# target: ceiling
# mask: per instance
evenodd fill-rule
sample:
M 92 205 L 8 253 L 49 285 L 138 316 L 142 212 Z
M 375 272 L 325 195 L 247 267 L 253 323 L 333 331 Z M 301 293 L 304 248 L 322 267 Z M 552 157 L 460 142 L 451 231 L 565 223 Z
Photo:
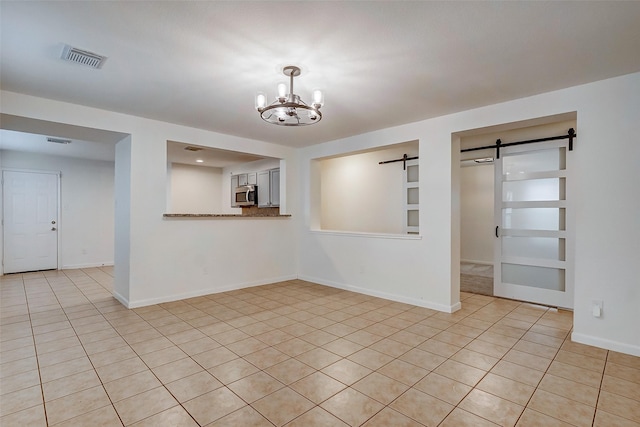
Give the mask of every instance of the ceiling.
M 71 125 L 6 114 L 0 114 L 0 150 L 10 150 L 76 158 L 110 161 L 115 161 L 115 146 L 117 142 L 125 138 L 128 134 L 104 130 Z M 71 141 L 66 144 L 53 143 L 48 141 L 50 137 L 56 139 Z
M 179 163 L 188 165 L 221 168 L 265 159 L 266 157 L 226 150 L 209 148 L 200 146 L 172 141 L 167 141 L 167 158 L 170 163 Z M 203 162 L 196 162 L 200 160 Z
M 66 140 L 71 142 L 67 144 L 63 144 L 48 142 L 46 135 L 20 132 L 4 129 L 0 129 L 0 150 L 19 151 L 67 157 L 108 161 L 114 161 L 115 157 L 115 144 L 75 139 L 71 140 L 67 138 Z
M 377 1 L 216 2 L 148 1 L 141 2 L 15 1 L 0 1 L 1 30 L 0 87 L 4 90 L 53 99 L 295 147 L 301 147 L 446 114 L 640 71 L 638 44 L 640 37 L 640 2 L 495 2 Z M 253 108 L 255 92 L 262 91 L 274 98 L 276 84 L 287 79 L 280 73 L 283 65 L 300 65 L 303 74 L 295 80 L 295 92 L 308 101 L 312 88 L 324 89 L 326 101 L 321 122 L 312 126 L 288 129 L 264 123 Z M 64 43 L 109 57 L 100 71 L 59 59 Z

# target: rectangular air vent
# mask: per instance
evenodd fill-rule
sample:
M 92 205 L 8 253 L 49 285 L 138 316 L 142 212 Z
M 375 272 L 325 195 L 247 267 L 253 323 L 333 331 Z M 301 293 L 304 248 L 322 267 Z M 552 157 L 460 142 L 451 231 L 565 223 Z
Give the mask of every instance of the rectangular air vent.
M 82 50 L 65 44 L 61 57 L 61 59 L 87 66 L 97 69 L 101 68 L 105 61 L 106 61 L 107 57 L 91 52 Z
M 60 144 L 70 144 L 72 141 L 68 139 L 57 138 L 51 137 L 47 137 L 47 142 L 55 143 Z
M 203 150 L 203 149 L 199 147 L 188 146 L 184 148 L 184 150 L 189 151 L 195 152 Z

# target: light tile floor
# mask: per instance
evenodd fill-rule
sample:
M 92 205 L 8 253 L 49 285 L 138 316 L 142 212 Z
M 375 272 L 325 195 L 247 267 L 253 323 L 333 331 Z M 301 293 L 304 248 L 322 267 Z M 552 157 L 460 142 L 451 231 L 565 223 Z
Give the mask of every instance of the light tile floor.
M 640 426 L 640 358 L 573 343 L 569 340 L 572 313 L 485 296 L 462 293 L 463 309 L 452 315 L 296 280 L 129 310 L 111 297 L 112 271 L 106 268 L 8 275 L 1 278 L 0 426 L 281 426 L 525 426 Z

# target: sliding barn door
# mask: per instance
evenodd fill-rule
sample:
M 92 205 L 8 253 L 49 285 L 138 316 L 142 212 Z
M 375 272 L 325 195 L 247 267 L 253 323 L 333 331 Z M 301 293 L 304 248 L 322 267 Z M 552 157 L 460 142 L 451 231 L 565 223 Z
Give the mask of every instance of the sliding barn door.
M 573 276 L 572 263 L 573 243 L 568 200 L 567 181 L 571 179 L 569 174 L 570 164 L 566 140 L 506 147 L 500 150 L 500 158 L 495 160 L 495 211 L 496 235 L 494 275 L 494 295 L 503 297 L 572 309 L 573 301 Z

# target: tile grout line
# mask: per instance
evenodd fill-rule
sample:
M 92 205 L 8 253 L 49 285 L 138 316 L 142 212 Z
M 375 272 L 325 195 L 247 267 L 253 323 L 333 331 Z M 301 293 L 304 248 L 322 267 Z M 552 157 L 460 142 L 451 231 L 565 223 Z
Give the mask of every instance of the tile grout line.
M 29 318 L 29 322 L 31 330 L 31 334 L 33 342 L 36 363 L 38 374 L 42 402 L 42 406 L 44 414 L 45 420 L 46 425 L 49 425 L 48 421 L 48 417 L 46 407 L 44 393 L 44 387 L 40 370 L 40 363 L 38 355 L 37 347 L 35 339 L 35 333 L 33 329 L 33 324 L 29 302 L 29 298 L 26 291 L 26 285 L 24 282 L 24 277 L 21 273 L 22 286 L 25 297 L 25 301 Z
M 464 408 L 460 408 L 460 403 L 474 390 L 476 390 L 476 386 L 488 375 L 493 368 L 499 361 L 504 360 L 504 358 L 508 352 L 513 349 L 516 345 L 526 333 L 526 332 L 510 347 L 508 351 L 504 353 L 502 357 L 498 359 L 498 362 L 492 366 L 493 367 L 486 372 L 481 379 L 479 379 L 476 383 L 462 399 L 456 404 L 454 409 L 457 408 L 464 411 Z M 492 323 L 494 324 L 488 329 L 494 326 L 500 321 L 506 318 L 510 314 L 518 308 L 524 304 L 521 301 L 519 304 L 503 316 L 497 321 Z M 532 324 L 526 331 L 528 332 L 549 310 L 548 307 L 543 314 L 539 316 L 537 321 Z M 526 409 L 526 405 L 524 405 L 522 411 L 516 420 L 514 426 L 519 420 Z M 493 421 L 487 419 L 477 414 L 473 414 L 488 421 L 493 423 Z M 490 394 L 501 399 L 503 399 L 499 396 L 496 396 L 492 393 L 488 393 Z M 441 423 L 447 418 L 445 417 Z M 454 354 L 455 356 L 459 351 Z M 510 402 L 508 399 L 504 399 Z M 486 304 L 488 305 L 492 303 Z M 485 332 L 489 330 L 487 329 Z M 497 375 L 499 374 L 494 374 Z M 514 403 L 516 402 L 511 402 Z
M 439 315 L 439 313 L 430 313 L 428 316 L 424 317 L 419 322 L 409 318 L 398 317 L 411 312 L 412 308 L 396 311 L 396 308 L 391 306 L 396 303 L 387 300 L 384 304 L 371 304 L 368 303 L 376 300 L 360 299 L 352 304 L 338 308 L 333 308 L 332 304 L 340 303 L 339 297 L 336 296 L 339 294 L 327 293 L 313 293 L 313 286 L 301 286 L 302 287 L 296 288 L 294 297 L 291 298 L 294 300 L 279 306 L 270 305 L 268 301 L 260 300 L 259 302 L 255 302 L 258 298 L 265 298 L 272 301 L 278 301 L 278 297 L 284 293 L 279 291 L 285 286 L 270 287 L 269 291 L 276 291 L 277 295 L 266 296 L 266 294 L 261 292 L 250 292 L 251 295 L 240 293 L 235 295 L 228 295 L 229 299 L 225 299 L 224 302 L 220 302 L 215 297 L 207 298 L 215 307 L 204 308 L 199 297 L 185 301 L 189 308 L 188 310 L 181 306 L 171 306 L 169 302 L 166 307 L 161 307 L 159 303 L 158 308 L 161 308 L 163 316 L 154 317 L 154 319 L 161 319 L 167 317 L 167 320 L 174 320 L 167 323 L 159 324 L 156 326 L 136 312 L 134 312 L 138 318 L 148 326 L 149 330 L 155 331 L 159 336 L 171 342 L 171 347 L 177 348 L 184 353 L 186 353 L 186 357 L 177 360 L 190 359 L 203 370 L 201 372 L 207 372 L 215 378 L 215 375 L 198 362 L 196 362 L 192 355 L 183 350 L 180 345 L 168 336 L 174 335 L 179 336 L 180 333 L 191 330 L 197 331 L 204 335 L 202 338 L 206 337 L 217 343 L 220 348 L 224 348 L 234 353 L 235 359 L 232 360 L 246 360 L 245 358 L 228 347 L 230 345 L 250 338 L 260 341 L 266 345 L 265 349 L 271 349 L 281 351 L 276 347 L 279 344 L 295 339 L 301 340 L 317 349 L 323 349 L 339 357 L 338 361 L 346 360 L 364 367 L 372 371 L 363 377 L 353 382 L 345 383 L 344 379 L 335 378 L 331 375 L 328 376 L 344 385 L 345 388 L 337 392 L 317 404 L 312 400 L 313 406 L 306 411 L 298 415 L 288 422 L 291 422 L 298 418 L 303 416 L 315 408 L 321 407 L 322 402 L 330 399 L 337 394 L 347 389 L 358 391 L 353 387 L 358 382 L 376 372 L 378 372 L 381 368 L 396 360 L 404 361 L 401 358 L 411 351 L 419 348 L 420 344 L 405 344 L 407 341 L 399 340 L 400 337 L 389 338 L 400 332 L 407 332 L 419 336 L 422 341 L 421 344 L 433 339 L 435 341 L 444 344 L 455 346 L 458 349 L 450 355 L 445 357 L 429 350 L 418 349 L 445 359 L 431 370 L 419 365 L 415 365 L 411 362 L 405 362 L 426 370 L 425 375 L 421 376 L 418 382 L 435 371 L 441 364 L 451 360 L 475 368 L 476 366 L 468 363 L 469 361 L 459 361 L 452 359 L 464 349 L 471 350 L 466 347 L 475 341 L 492 344 L 491 341 L 485 341 L 479 337 L 488 332 L 496 335 L 513 339 L 513 344 L 506 346 L 502 343 L 501 346 L 504 346 L 506 349 L 505 353 L 498 357 L 496 363 L 494 363 L 459 401 L 453 407 L 439 423 L 443 423 L 455 409 L 459 408 L 464 411 L 459 405 L 477 386 L 490 373 L 494 366 L 501 361 L 505 360 L 505 356 L 521 342 L 527 342 L 545 347 L 556 348 L 553 357 L 549 359 L 547 356 L 542 356 L 525 350 L 518 350 L 532 356 L 544 358 L 551 361 L 544 371 L 542 371 L 542 376 L 533 387 L 533 392 L 527 401 L 527 404 L 521 405 L 524 408 L 516 421 L 516 424 L 522 417 L 537 390 L 546 375 L 552 375 L 548 371 L 560 352 L 560 349 L 573 354 L 596 359 L 599 357 L 591 357 L 590 354 L 584 354 L 580 351 L 580 348 L 564 348 L 566 343 L 570 342 L 570 335 L 564 334 L 564 337 L 559 346 L 549 345 L 523 339 L 524 335 L 531 331 L 537 324 L 551 329 L 558 329 L 558 331 L 565 331 L 559 327 L 563 319 L 560 318 L 558 320 L 560 323 L 554 325 L 553 318 L 549 318 L 549 321 L 545 323 L 537 323 L 544 320 L 547 313 L 549 313 L 549 307 L 534 322 L 531 322 L 527 329 L 520 329 L 520 326 L 512 326 L 503 322 L 506 318 L 515 321 L 530 323 L 530 320 L 523 320 L 517 317 L 507 317 L 525 304 L 519 303 L 506 311 L 497 320 L 483 320 L 482 313 L 478 312 L 492 305 L 495 301 L 500 301 L 500 299 L 494 298 L 494 300 L 481 304 L 470 304 L 474 309 L 461 317 L 456 317 L 457 320 L 454 321 L 442 319 L 442 315 L 434 319 L 444 322 L 437 327 L 430 327 L 439 331 L 433 335 L 427 337 L 419 333 L 407 330 L 434 316 Z M 181 314 L 190 312 L 190 310 L 196 310 L 201 313 L 203 318 L 205 315 L 211 316 L 211 318 L 217 320 L 212 324 L 227 324 L 231 329 L 230 331 L 244 332 L 242 329 L 239 329 L 253 324 L 264 323 L 272 328 L 270 331 L 278 331 L 278 332 L 287 333 L 284 329 L 290 325 L 273 326 L 265 322 L 269 319 L 258 320 L 259 319 L 253 316 L 262 312 L 271 312 L 278 315 L 270 319 L 278 319 L 283 317 L 309 326 L 313 331 L 301 335 L 289 334 L 291 336 L 287 340 L 277 342 L 270 340 L 264 341 L 257 337 L 259 335 L 248 333 L 246 338 L 242 338 L 227 344 L 222 344 L 218 342 L 208 334 L 201 331 L 202 326 L 195 326 L 189 321 L 195 319 L 195 317 L 190 317 L 189 320 L 181 317 Z M 390 355 L 383 352 L 380 353 L 390 357 L 392 359 L 379 367 L 373 369 L 349 358 L 355 353 L 367 349 L 378 352 L 373 347 L 378 342 L 388 340 L 398 342 L 400 344 L 409 345 L 409 349 L 399 354 Z M 354 352 L 351 352 L 343 357 L 342 354 L 334 353 L 333 351 L 324 347 L 328 344 L 341 339 L 344 339 L 359 346 L 361 345 L 359 342 L 344 338 L 350 334 L 364 331 L 380 338 L 372 343 L 369 344 Z M 119 317 L 117 314 L 109 315 L 109 313 L 116 313 L 121 310 L 111 310 L 112 305 L 103 305 L 100 307 L 96 303 L 102 303 L 87 297 L 87 294 L 75 284 L 69 276 L 66 276 L 87 300 L 90 305 L 100 314 L 102 320 L 109 324 L 119 338 L 124 340 L 123 347 L 128 346 L 137 357 L 141 357 L 125 339 L 121 332 L 117 329 L 123 327 L 120 321 L 117 327 L 115 323 Z M 80 339 L 76 327 L 74 326 L 69 317 L 70 313 L 61 304 L 61 297 L 67 302 L 70 298 L 73 299 L 73 296 L 66 297 L 67 288 L 62 284 L 57 284 L 54 287 L 51 283 L 49 277 L 44 277 L 46 284 L 49 288 L 48 290 L 43 289 L 39 284 L 34 295 L 33 293 L 32 298 L 43 299 L 43 304 L 46 303 L 45 294 L 51 291 L 58 302 L 59 309 L 63 312 L 72 329 L 76 338 Z M 365 326 L 358 326 L 355 331 L 345 335 L 334 335 L 334 333 L 324 330 L 336 324 L 344 324 L 345 321 L 352 318 L 360 318 L 363 315 L 375 312 L 389 306 L 389 310 L 381 311 L 377 313 L 385 318 L 377 318 L 379 320 L 372 320 L 378 316 L 363 317 L 364 320 L 373 321 Z M 466 335 L 464 330 L 460 332 L 458 330 L 451 330 L 457 326 L 475 327 L 467 323 L 461 323 L 467 319 L 487 323 L 490 325 L 487 327 L 486 324 L 483 327 L 476 327 L 476 329 L 483 331 L 476 336 Z M 36 346 L 32 314 L 24 278 L 21 277 L 22 293 L 25 297 L 29 322 L 31 331 L 31 339 L 34 346 Z M 382 404 L 382 408 L 363 421 L 365 423 L 380 414 L 380 412 L 388 408 L 389 410 L 395 410 L 390 407 L 391 404 L 409 391 L 418 383 L 415 382 L 391 401 L 388 404 L 381 402 L 365 394 L 365 396 Z M 318 345 L 316 340 L 308 341 L 299 337 L 319 332 L 332 335 L 334 338 L 329 342 Z M 595 423 L 595 416 L 597 415 L 597 405 L 602 391 L 604 375 L 608 361 L 609 364 L 610 352 L 606 352 L 603 369 L 598 388 L 598 396 L 596 401 L 591 425 Z M 460 342 L 465 342 L 461 340 L 458 341 L 455 340 L 450 342 L 445 340 L 443 335 L 443 341 L 433 337 L 439 336 L 442 332 L 448 332 L 449 334 L 455 334 L 471 340 L 461 347 L 458 347 Z M 148 364 L 142 360 L 148 371 L 149 370 L 164 388 L 179 404 L 173 407 L 181 406 L 193 420 L 193 415 L 176 398 Z M 324 307 L 325 309 L 330 309 L 328 312 L 320 309 L 313 311 L 314 307 L 305 306 L 304 297 L 312 296 L 319 299 L 322 298 L 317 307 Z M 36 352 L 36 361 L 38 366 L 38 374 L 40 379 L 40 390 L 41 390 L 43 406 L 45 410 L 45 420 L 48 422 L 46 402 L 44 402 L 44 390 L 40 371 L 38 353 Z M 292 386 L 273 376 L 266 370 L 275 365 L 270 365 L 262 369 L 257 366 L 258 371 L 270 376 L 273 380 L 283 385 L 283 388 L 291 389 Z M 509 330 L 491 330 L 496 327 L 514 328 L 520 331 L 524 331 L 519 338 L 515 338 L 514 334 L 509 334 Z M 314 316 L 305 320 L 298 320 L 294 316 L 296 313 L 306 312 L 306 310 L 312 309 L 309 313 L 313 313 Z M 163 328 L 166 326 L 177 325 L 182 323 L 189 325 L 189 328 L 185 330 L 178 330 L 178 332 L 171 332 L 171 328 Z M 340 312 L 351 316 L 342 320 L 335 320 L 335 318 L 329 317 L 330 314 Z M 400 323 L 389 323 L 387 321 L 395 318 L 401 319 L 410 323 L 399 327 L 397 325 Z M 381 330 L 369 329 L 381 325 L 397 330 L 389 334 L 390 330 L 383 332 Z M 297 379 L 296 382 L 316 373 L 322 373 L 322 370 L 326 368 L 317 369 L 312 366 L 313 372 Z M 93 370 L 97 374 L 95 366 L 88 355 L 86 345 L 80 340 L 84 353 L 89 358 Z M 234 323 L 233 321 L 244 317 L 252 318 L 256 322 L 245 324 L 239 320 Z M 288 361 L 292 359 L 309 366 L 305 362 L 298 360 L 299 355 L 291 356 L 289 353 L 285 353 Z M 359 312 L 359 310 L 346 311 L 353 306 L 353 308 L 362 305 L 369 311 Z M 324 324 L 325 321 L 306 323 L 307 320 L 310 321 L 313 319 L 324 318 L 333 323 Z M 218 309 L 220 310 L 225 320 L 217 317 L 211 313 Z M 251 306 L 247 310 L 242 310 L 238 304 L 244 302 Z M 230 392 L 239 397 L 248 406 L 259 413 L 256 408 L 234 393 L 233 390 Z M 529 367 L 518 362 L 510 362 L 522 367 L 528 368 Z M 112 407 L 115 407 L 110 395 L 106 393 Z M 242 408 L 238 409 L 219 418 L 219 419 L 241 410 Z M 445 322 L 450 324 L 445 329 L 440 329 Z M 495 356 L 487 355 L 480 351 L 478 353 L 481 355 L 493 358 Z M 429 393 L 426 394 L 444 402 L 441 397 L 433 396 Z M 101 386 L 105 389 L 103 380 L 98 376 Z M 295 311 L 279 310 L 286 307 L 290 307 L 290 309 Z M 274 394 L 275 392 L 263 396 L 259 400 Z M 262 309 L 261 311 L 252 311 L 259 306 Z M 552 394 L 562 395 L 556 391 L 550 391 Z M 471 414 L 480 418 L 487 419 L 474 413 Z M 174 361 L 162 364 L 160 367 L 170 363 L 176 362 Z M 121 423 L 122 420 L 119 413 L 116 411 Z M 333 416 L 340 418 L 332 412 L 328 412 Z M 222 382 L 222 386 L 228 389 L 227 385 Z M 157 414 L 150 415 L 142 419 L 146 419 Z M 501 310 L 500 307 L 496 307 L 502 311 L 509 306 L 504 307 Z M 160 332 L 160 329 L 167 330 L 168 332 Z M 481 314 L 473 319 L 474 314 Z M 454 336 L 448 336 L 447 339 L 455 338 Z M 195 304 L 190 300 L 198 300 Z M 402 338 L 410 339 L 410 335 Z M 490 393 L 498 398 L 503 399 L 492 393 Z M 532 408 L 531 411 L 540 413 Z M 93 324 L 93 321 L 86 324 L 89 325 Z M 82 316 L 73 320 L 82 319 Z M 176 319 L 168 319 L 171 316 Z M 550 337 L 556 337 L 555 335 L 549 335 Z M 569 364 L 575 366 L 575 362 Z M 389 378 L 396 380 L 397 377 Z M 543 332 L 536 332 L 547 335 Z M 189 340 L 186 343 L 196 340 Z M 570 401 L 579 402 L 573 399 Z M 354 312 L 359 312 L 358 314 L 353 314 Z M 484 368 L 478 368 L 484 371 Z M 565 378 L 567 381 L 573 381 Z M 306 396 L 300 395 L 306 399 Z M 510 399 L 504 399 L 511 402 Z M 402 413 L 405 416 L 409 414 Z M 295 389 L 294 392 L 299 394 Z M 207 323 L 205 326 L 211 325 Z M 533 364 L 537 366 L 537 362 Z M 92 278 L 95 283 L 98 283 Z M 332 363 L 326 366 L 331 366 Z M 524 311 L 522 314 L 526 315 Z M 103 351 L 109 351 L 109 349 Z M 379 374 L 386 376 L 385 374 Z M 503 375 L 495 374 L 499 376 Z M 516 380 L 512 381 L 520 382 Z
M 88 360 L 92 367 L 95 374 L 98 379 L 103 390 L 122 425 L 124 426 L 125 424 L 117 410 L 115 409 L 115 405 L 105 387 L 102 379 L 98 373 L 93 361 L 92 361 L 90 356 L 87 352 L 85 345 L 80 338 L 72 322 L 68 317 L 67 312 L 63 309 L 66 316 L 79 341 Z M 102 318 L 106 321 L 108 321 L 100 310 L 86 295 L 80 288 L 78 288 L 83 295 L 89 302 L 95 310 L 99 312 Z M 93 411 L 93 410 L 80 414 L 75 417 L 72 417 L 71 419 L 79 417 Z M 74 286 L 78 287 L 73 280 L 64 273 L 67 278 L 74 284 Z M 101 409 L 100 407 L 95 409 Z
M 98 378 L 100 382 L 100 384 L 112 407 L 114 406 L 109 395 L 104 387 L 104 384 L 102 380 L 98 374 L 97 376 L 97 371 L 87 352 L 85 347 L 80 338 L 71 320 L 68 316 L 68 314 L 61 303 L 59 298 L 55 290 L 51 285 L 45 275 L 45 279 L 48 285 L 55 297 L 58 302 L 60 309 L 63 313 L 69 324 L 80 344 L 87 359 L 91 365 L 94 372 Z M 100 409 L 107 406 L 102 407 L 93 409 L 87 412 L 82 413 L 63 421 L 68 421 L 73 419 L 84 415 L 97 409 Z M 62 271 L 66 278 L 70 280 L 77 289 L 84 295 L 81 289 Z M 44 389 L 43 392 L 43 403 L 45 410 L 45 417 L 47 413 L 47 403 L 44 397 Z M 102 314 L 98 308 L 94 305 L 92 301 L 87 298 L 88 303 L 92 305 L 96 310 Z M 57 400 L 68 396 L 70 395 L 65 395 L 52 400 Z M 115 409 L 114 410 L 118 416 L 122 424 L 124 425 L 119 415 Z M 41 386 L 44 387 L 44 384 L 41 378 Z M 46 421 L 48 426 L 49 424 L 48 419 L 47 417 Z M 61 379 L 65 377 L 59 378 Z
M 605 363 L 603 369 L 602 375 L 600 380 L 600 384 L 598 388 L 597 398 L 596 399 L 594 413 L 592 421 L 592 426 L 594 426 L 598 410 L 598 404 L 600 399 L 600 395 L 602 390 L 602 385 L 603 383 L 608 361 L 610 352 L 608 350 L 605 357 Z
M 545 370 L 542 376 L 534 388 L 534 390 L 524 406 L 524 409 L 516 421 L 516 425 L 524 413 L 529 406 L 529 402 L 530 403 L 540 384 L 544 378 L 547 374 L 549 369 L 563 345 L 567 338 L 570 334 L 570 330 L 567 335 L 564 339 L 562 344 L 559 346 L 549 364 Z M 555 417 L 553 417 L 547 414 L 543 414 L 553 418 L 562 422 L 562 421 Z M 534 409 L 530 408 L 530 410 L 535 411 Z
M 199 424 L 193 417 L 189 411 L 187 411 L 174 395 L 167 388 L 165 384 L 160 380 L 152 369 L 140 356 L 141 356 L 126 340 L 122 334 L 118 330 L 116 326 L 114 326 L 110 319 L 104 316 L 104 313 L 96 306 L 92 303 L 96 309 L 110 326 L 114 331 L 134 353 L 138 357 L 151 373 L 160 383 L 163 388 L 175 399 L 178 404 L 174 407 L 178 406 L 182 407 L 189 416 L 199 425 Z M 111 395 L 107 392 L 105 387 L 104 382 L 98 373 L 97 369 L 94 364 L 89 355 L 87 354 L 88 359 L 92 365 L 94 370 L 100 381 L 102 386 L 105 390 L 105 392 L 110 401 L 113 408 L 123 426 L 126 425 L 121 415 L 117 410 L 115 406 L 117 402 L 113 402 Z M 134 313 L 142 320 L 146 323 L 157 332 L 163 336 L 165 335 L 160 332 L 152 325 L 145 319 L 141 317 L 138 313 Z M 158 412 L 150 415 L 134 422 L 138 422 L 156 415 L 168 409 L 165 409 Z M 127 399 L 141 394 L 146 391 L 143 391 L 127 398 Z M 112 364 L 118 363 L 121 361 L 117 361 Z M 113 349 L 108 349 L 104 351 L 109 351 Z M 85 346 L 81 341 L 81 345 Z M 126 400 L 125 398 L 121 400 Z M 117 379 L 112 381 L 119 380 Z M 86 354 L 86 348 L 85 351 Z

